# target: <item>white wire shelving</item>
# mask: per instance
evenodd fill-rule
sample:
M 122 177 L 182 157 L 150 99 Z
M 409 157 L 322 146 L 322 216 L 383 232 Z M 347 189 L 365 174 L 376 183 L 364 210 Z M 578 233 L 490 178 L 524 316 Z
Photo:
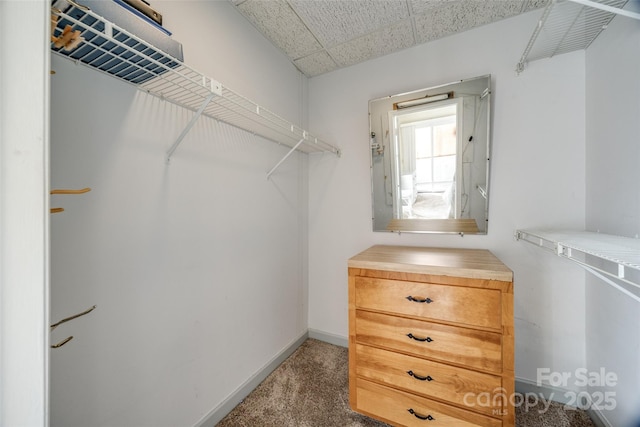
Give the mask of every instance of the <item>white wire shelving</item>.
M 623 15 L 631 18 L 640 19 L 640 14 L 628 11 L 622 9 L 629 0 L 550 0 L 543 13 L 516 67 L 518 73 L 523 72 L 528 62 L 540 59 L 553 57 L 557 55 L 587 48 L 607 26 L 616 15 Z
M 340 149 L 334 146 L 230 89 L 214 79 L 208 77 L 93 12 L 76 4 L 64 12 L 52 8 L 52 13 L 59 17 L 52 34 L 57 37 L 68 24 L 75 30 L 81 31 L 82 43 L 71 51 L 51 46 L 52 52 L 79 63 L 127 82 L 150 94 L 195 112 L 194 117 L 167 152 L 168 160 L 199 117 L 203 115 L 291 148 L 285 158 L 296 150 L 306 153 L 332 153 L 340 157 Z
M 590 272 L 601 278 L 610 277 L 640 289 L 640 239 L 618 236 L 595 232 L 558 230 L 536 230 L 516 230 L 515 238 L 535 245 L 552 252 L 559 256 L 578 263 Z M 626 291 L 628 295 L 640 301 L 640 295 Z M 614 283 L 610 283 L 624 292 L 621 288 Z

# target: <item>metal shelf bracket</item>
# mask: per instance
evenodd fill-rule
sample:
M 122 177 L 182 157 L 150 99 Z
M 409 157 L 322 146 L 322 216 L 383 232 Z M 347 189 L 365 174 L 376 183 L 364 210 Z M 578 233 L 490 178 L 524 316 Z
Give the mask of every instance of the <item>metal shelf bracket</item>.
M 211 93 L 204 101 L 191 120 L 187 125 L 167 152 L 167 156 L 166 158 L 168 164 L 171 157 L 182 141 L 187 134 L 195 124 L 213 98 L 213 97 L 217 95 L 215 92 L 211 92 Z
M 305 141 L 306 134 L 305 137 L 299 140 L 299 142 L 293 146 L 281 160 L 267 173 L 267 179 L 270 179 L 270 177 L 277 168 Z

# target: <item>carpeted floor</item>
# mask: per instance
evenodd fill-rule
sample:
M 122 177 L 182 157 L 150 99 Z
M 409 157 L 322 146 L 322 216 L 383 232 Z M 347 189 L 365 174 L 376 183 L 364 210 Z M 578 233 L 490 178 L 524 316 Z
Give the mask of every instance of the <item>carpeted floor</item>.
M 240 404 L 219 423 L 216 427 L 383 427 L 388 425 L 355 413 L 349 408 L 348 387 L 348 349 L 312 339 L 308 339 Z M 542 401 L 537 407 L 530 407 L 525 411 L 525 404 L 516 409 L 516 427 L 594 427 L 593 423 L 583 411 L 573 410 L 565 410 L 562 405 L 553 402 L 545 412 Z

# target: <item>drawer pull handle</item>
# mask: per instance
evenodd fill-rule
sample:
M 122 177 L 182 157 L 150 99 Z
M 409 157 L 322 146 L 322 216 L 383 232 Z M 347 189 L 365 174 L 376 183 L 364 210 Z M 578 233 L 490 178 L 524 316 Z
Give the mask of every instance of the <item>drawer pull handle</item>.
M 436 419 L 430 415 L 426 415 L 426 416 L 419 414 L 412 409 L 411 408 L 407 411 L 416 417 L 422 420 L 427 420 L 431 421 Z
M 414 336 L 412 333 L 407 334 L 407 336 L 411 339 L 422 342 L 431 342 L 434 340 L 430 337 L 422 338 Z
M 427 298 L 414 297 L 410 295 L 405 298 L 408 300 L 414 302 L 421 303 L 425 303 L 429 304 L 433 302 L 433 300 L 427 297 Z
M 407 374 L 413 377 L 418 380 L 423 381 L 432 381 L 433 379 L 430 375 L 426 376 L 426 377 L 415 374 L 412 370 L 408 370 L 410 371 L 407 371 Z

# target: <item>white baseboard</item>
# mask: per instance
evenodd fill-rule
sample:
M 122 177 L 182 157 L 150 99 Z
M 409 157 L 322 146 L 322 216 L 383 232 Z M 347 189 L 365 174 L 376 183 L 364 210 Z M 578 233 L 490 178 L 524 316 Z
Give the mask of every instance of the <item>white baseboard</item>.
M 612 427 L 614 426 L 610 423 L 601 410 L 597 410 L 591 409 L 587 411 L 591 419 L 597 427 Z
M 265 365 L 242 384 L 233 393 L 201 419 L 194 427 L 212 427 L 217 424 L 229 413 L 265 379 L 270 374 L 280 365 L 299 347 L 306 341 L 309 336 L 309 332 L 305 331 L 304 333 L 288 345 L 288 346 L 275 356 Z
M 530 380 L 520 378 L 516 378 L 515 383 L 515 388 L 516 392 L 525 395 L 531 393 L 542 396 L 546 399 L 563 404 L 568 404 L 576 407 L 576 403 L 572 396 L 573 391 L 547 385 L 540 385 Z M 597 427 L 613 427 L 604 415 L 601 410 L 589 409 L 586 412 Z M 587 402 L 581 402 L 587 406 Z
M 335 345 L 343 347 L 348 347 L 348 338 L 346 337 L 329 333 L 310 328 L 308 331 L 309 337 L 315 339 Z

